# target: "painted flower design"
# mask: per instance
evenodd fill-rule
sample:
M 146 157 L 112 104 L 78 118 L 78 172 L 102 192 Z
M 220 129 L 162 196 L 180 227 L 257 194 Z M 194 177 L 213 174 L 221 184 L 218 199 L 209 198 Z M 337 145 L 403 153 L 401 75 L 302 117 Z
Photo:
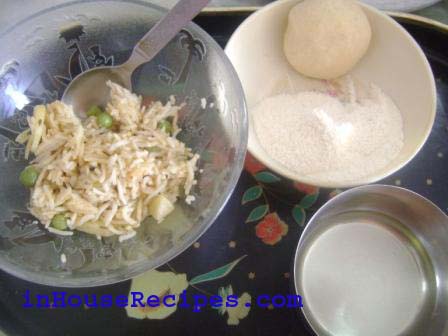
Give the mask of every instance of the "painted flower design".
M 142 106 L 148 107 L 149 106 L 154 102 L 157 101 L 157 98 L 152 96 L 143 96 L 142 99 Z
M 227 312 L 228 316 L 227 323 L 229 325 L 238 325 L 240 320 L 245 318 L 249 313 L 250 309 L 251 295 L 246 292 L 244 292 L 238 299 L 238 306 L 233 308 L 227 308 Z M 248 304 L 249 306 L 245 305 Z
M 282 238 L 284 236 L 288 233 L 288 225 L 282 221 L 279 217 L 277 213 L 272 213 L 267 215 L 264 219 L 257 224 L 256 228 L 256 236 L 260 238 L 265 244 L 270 245 L 274 245 L 278 243 Z
M 238 303 L 236 307 L 227 307 L 224 305 L 219 308 L 219 313 L 223 316 L 226 312 L 228 316 L 227 323 L 229 325 L 234 326 L 238 325 L 241 320 L 248 316 L 250 310 L 251 302 L 251 296 L 245 291 L 238 299 Z M 219 288 L 218 293 L 219 296 L 224 298 L 234 294 L 233 289 L 231 285 Z
M 172 272 L 160 272 L 156 270 L 152 270 L 137 277 L 132 280 L 130 292 L 142 292 L 145 298 L 151 295 L 157 295 L 162 300 L 165 295 L 173 295 L 176 297 L 175 301 L 176 305 L 169 307 L 162 304 L 157 307 L 151 307 L 147 306 L 143 307 L 131 307 L 129 304 L 126 308 L 127 314 L 131 318 L 142 319 L 146 318 L 151 319 L 164 319 L 176 311 L 180 293 L 187 289 L 189 285 L 186 274 L 176 274 Z M 129 302 L 132 302 L 131 293 L 129 297 Z
M 299 191 L 308 195 L 312 195 L 316 194 L 319 190 L 319 188 L 314 186 L 309 185 L 298 182 L 295 182 L 294 184 L 294 188 Z
M 231 152 L 228 150 L 223 150 L 224 146 L 225 148 L 225 143 L 222 138 L 218 137 L 213 137 L 207 149 L 211 152 L 213 156 L 212 161 L 213 169 L 217 170 L 221 170 L 227 166 L 228 166 L 229 162 L 231 159 Z
M 247 171 L 253 175 L 263 170 L 266 170 L 266 167 L 252 156 L 250 153 L 247 153 L 244 166 L 246 171 Z
M 342 192 L 342 190 L 338 189 L 334 189 L 336 190 L 331 191 L 328 196 L 329 199 L 332 199 L 333 198 Z

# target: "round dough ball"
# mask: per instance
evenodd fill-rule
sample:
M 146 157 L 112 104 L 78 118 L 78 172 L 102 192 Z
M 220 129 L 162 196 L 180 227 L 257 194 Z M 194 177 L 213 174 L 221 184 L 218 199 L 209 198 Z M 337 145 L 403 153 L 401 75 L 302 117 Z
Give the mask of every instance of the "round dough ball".
M 305 0 L 293 8 L 289 14 L 289 21 L 284 40 L 284 52 L 290 64 L 299 72 L 306 76 L 321 79 L 332 79 L 342 76 L 351 70 L 363 56 L 366 52 L 370 43 L 372 31 L 368 20 L 362 9 L 356 1 L 350 0 Z

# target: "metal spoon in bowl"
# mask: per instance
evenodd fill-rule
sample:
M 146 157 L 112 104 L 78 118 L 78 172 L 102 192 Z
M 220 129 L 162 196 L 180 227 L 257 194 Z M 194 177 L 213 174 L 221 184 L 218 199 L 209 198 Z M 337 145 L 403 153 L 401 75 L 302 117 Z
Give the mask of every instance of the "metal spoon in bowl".
M 109 94 L 109 89 L 105 83 L 110 80 L 127 88 L 132 90 L 131 76 L 135 69 L 141 65 L 150 61 L 175 37 L 177 33 L 201 11 L 211 0 L 180 0 L 135 46 L 129 59 L 121 65 L 112 67 L 99 67 L 91 69 L 77 76 L 69 85 L 63 94 L 62 101 L 67 104 L 72 105 L 79 117 L 84 118 L 89 108 L 95 105 L 100 106 L 106 104 Z

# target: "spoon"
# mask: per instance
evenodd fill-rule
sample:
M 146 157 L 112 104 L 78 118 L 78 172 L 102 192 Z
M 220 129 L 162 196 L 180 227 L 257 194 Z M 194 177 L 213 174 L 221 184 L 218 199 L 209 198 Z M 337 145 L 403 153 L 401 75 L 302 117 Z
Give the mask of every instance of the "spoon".
M 85 118 L 86 114 L 90 107 L 95 106 L 104 106 L 108 99 L 110 90 L 106 84 L 109 80 L 132 90 L 131 75 L 139 66 L 152 60 L 176 35 L 189 22 L 211 1 L 209 0 L 180 0 L 135 46 L 129 59 L 121 65 L 110 67 L 96 67 L 78 75 L 68 86 L 63 94 L 62 101 L 68 105 L 72 105 L 74 110 L 80 118 Z

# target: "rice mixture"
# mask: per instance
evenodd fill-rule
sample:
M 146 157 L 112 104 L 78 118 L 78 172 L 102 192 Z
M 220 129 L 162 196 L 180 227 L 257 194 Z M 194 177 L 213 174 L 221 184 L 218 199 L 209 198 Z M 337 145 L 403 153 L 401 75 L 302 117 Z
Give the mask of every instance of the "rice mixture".
M 172 211 L 178 198 L 185 198 L 188 204 L 195 199 L 189 194 L 195 182 L 196 165 L 199 158 L 176 137 L 180 130 L 177 125 L 178 113 L 182 106 L 176 106 L 173 98 L 165 105 L 156 101 L 147 106 L 142 106 L 142 99 L 119 85 L 109 82 L 112 97 L 101 115 L 93 114 L 83 122 L 76 116 L 72 108 L 58 101 L 45 106 L 37 106 L 32 117 L 28 119 L 30 129 L 20 135 L 16 141 L 26 144 L 26 159 L 31 152 L 35 157 L 21 176 L 31 189 L 30 210 L 50 231 L 70 236 L 75 229 L 99 236 L 120 235 L 120 240 L 130 238 L 146 217 L 151 216 L 160 222 Z M 113 123 L 104 123 L 104 116 Z

